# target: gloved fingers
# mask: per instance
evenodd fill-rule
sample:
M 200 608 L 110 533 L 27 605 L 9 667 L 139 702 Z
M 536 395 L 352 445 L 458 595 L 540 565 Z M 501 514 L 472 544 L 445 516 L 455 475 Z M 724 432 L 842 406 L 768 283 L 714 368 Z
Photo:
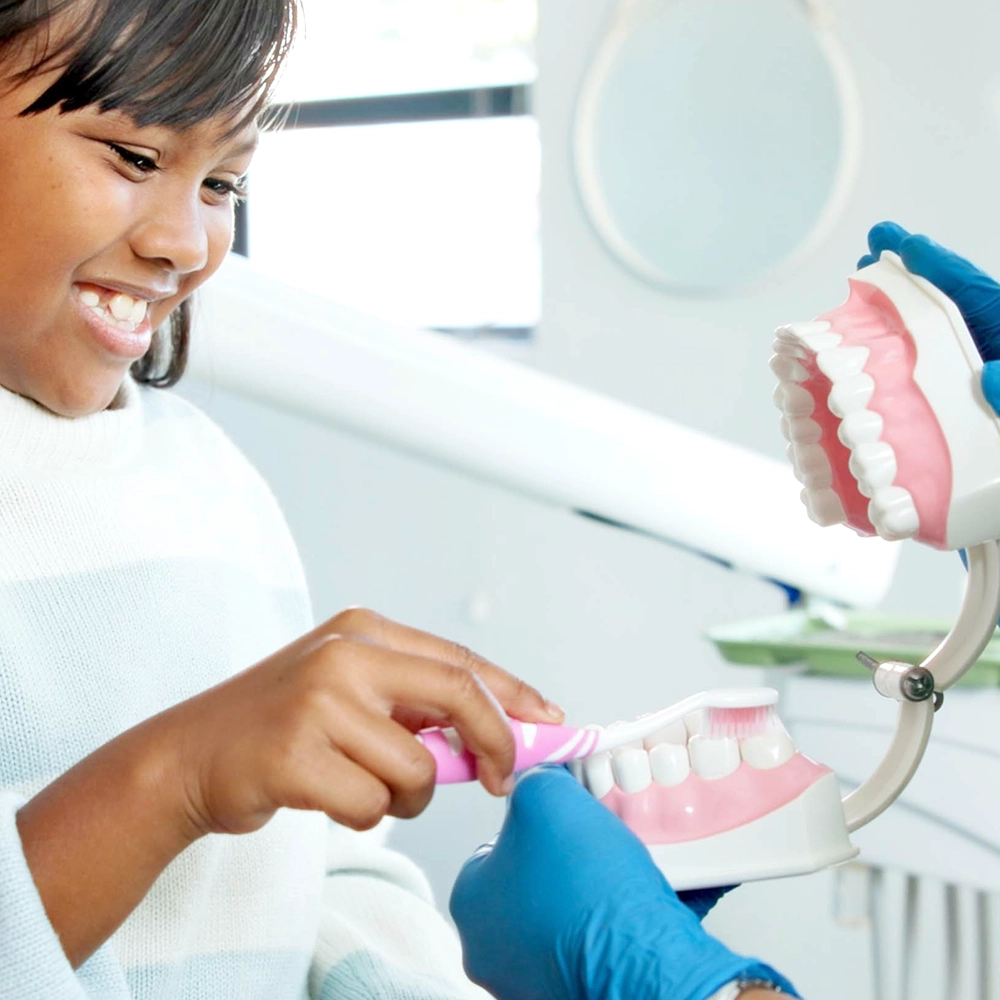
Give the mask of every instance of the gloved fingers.
M 902 244 L 901 257 L 908 270 L 925 278 L 952 299 L 961 311 L 984 360 L 1000 359 L 1000 285 L 975 265 L 925 236 L 918 235 L 907 238 Z
M 735 884 L 729 886 L 684 890 L 677 893 L 680 899 L 697 917 L 700 922 L 705 917 L 722 897 L 737 887 Z
M 878 259 L 885 249 L 899 254 L 902 242 L 911 235 L 908 231 L 896 223 L 889 221 L 883 221 L 873 226 L 868 232 L 868 245 L 873 261 Z
M 1000 360 L 986 360 L 982 374 L 982 388 L 985 397 L 998 415 L 1000 415 Z

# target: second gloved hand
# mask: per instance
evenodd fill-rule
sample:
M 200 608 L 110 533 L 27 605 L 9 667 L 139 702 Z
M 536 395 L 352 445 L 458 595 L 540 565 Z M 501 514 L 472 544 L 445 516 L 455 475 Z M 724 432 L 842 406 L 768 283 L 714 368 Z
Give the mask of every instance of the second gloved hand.
M 973 264 L 923 235 L 912 235 L 894 222 L 883 222 L 873 226 L 868 235 L 869 253 L 858 261 L 859 268 L 873 263 L 885 249 L 897 253 L 909 271 L 928 280 L 953 301 L 960 311 L 985 363 L 982 378 L 983 393 L 990 405 L 1000 415 L 1000 285 Z
M 792 988 L 778 973 L 754 959 L 735 954 L 703 929 L 699 919 L 718 893 L 700 894 L 687 906 L 671 888 L 638 838 L 563 768 L 546 767 L 526 773 L 514 790 L 504 826 L 495 843 L 480 850 L 460 872 L 451 897 L 451 910 L 462 939 L 467 973 L 501 1000 L 704 1000 L 721 986 L 737 977 L 771 981 L 794 995 Z

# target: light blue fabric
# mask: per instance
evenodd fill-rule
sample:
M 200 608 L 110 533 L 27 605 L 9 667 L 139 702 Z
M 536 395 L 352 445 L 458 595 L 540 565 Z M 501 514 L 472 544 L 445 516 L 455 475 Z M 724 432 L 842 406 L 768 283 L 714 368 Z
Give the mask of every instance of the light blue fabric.
M 527 772 L 514 789 L 504 825 L 496 841 L 480 850 L 461 870 L 451 896 L 451 910 L 463 942 L 466 966 L 471 978 L 503 1000 L 703 1000 L 729 981 L 739 977 L 764 979 L 795 995 L 791 985 L 778 973 L 757 960 L 735 954 L 703 929 L 697 915 L 675 894 L 639 839 L 610 811 L 584 789 L 564 768 L 550 767 Z
M 339 962 L 323 979 L 319 992 L 313 994 L 310 1000 L 397 1000 L 455 1000 L 455 992 L 430 977 L 419 974 L 383 960 L 368 952 L 358 952 Z

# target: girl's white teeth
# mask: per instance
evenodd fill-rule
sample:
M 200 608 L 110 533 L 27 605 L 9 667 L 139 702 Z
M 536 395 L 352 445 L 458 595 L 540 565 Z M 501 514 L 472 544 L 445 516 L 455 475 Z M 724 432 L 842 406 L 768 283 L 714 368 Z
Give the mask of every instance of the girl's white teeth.
M 141 299 L 137 299 L 125 293 L 116 293 L 103 305 L 100 294 L 90 289 L 84 289 L 79 292 L 81 303 L 108 318 L 113 319 L 117 324 L 131 331 L 140 325 L 146 317 L 148 306 L 148 301 Z

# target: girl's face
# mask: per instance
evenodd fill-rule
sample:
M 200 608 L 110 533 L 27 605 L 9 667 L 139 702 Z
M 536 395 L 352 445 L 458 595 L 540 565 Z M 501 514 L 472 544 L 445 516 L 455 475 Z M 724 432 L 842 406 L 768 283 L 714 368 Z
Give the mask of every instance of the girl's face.
M 131 364 L 147 351 L 152 331 L 220 265 L 230 245 L 233 226 L 233 190 L 248 167 L 257 137 L 253 124 L 228 137 L 229 121 L 211 120 L 181 133 L 158 125 L 138 129 L 126 115 L 89 108 L 64 114 L 54 110 L 20 118 L 18 114 L 52 83 L 56 73 L 40 75 L 19 86 L 0 88 L 0 386 L 33 399 L 57 414 L 72 417 L 98 412 L 111 404 Z

